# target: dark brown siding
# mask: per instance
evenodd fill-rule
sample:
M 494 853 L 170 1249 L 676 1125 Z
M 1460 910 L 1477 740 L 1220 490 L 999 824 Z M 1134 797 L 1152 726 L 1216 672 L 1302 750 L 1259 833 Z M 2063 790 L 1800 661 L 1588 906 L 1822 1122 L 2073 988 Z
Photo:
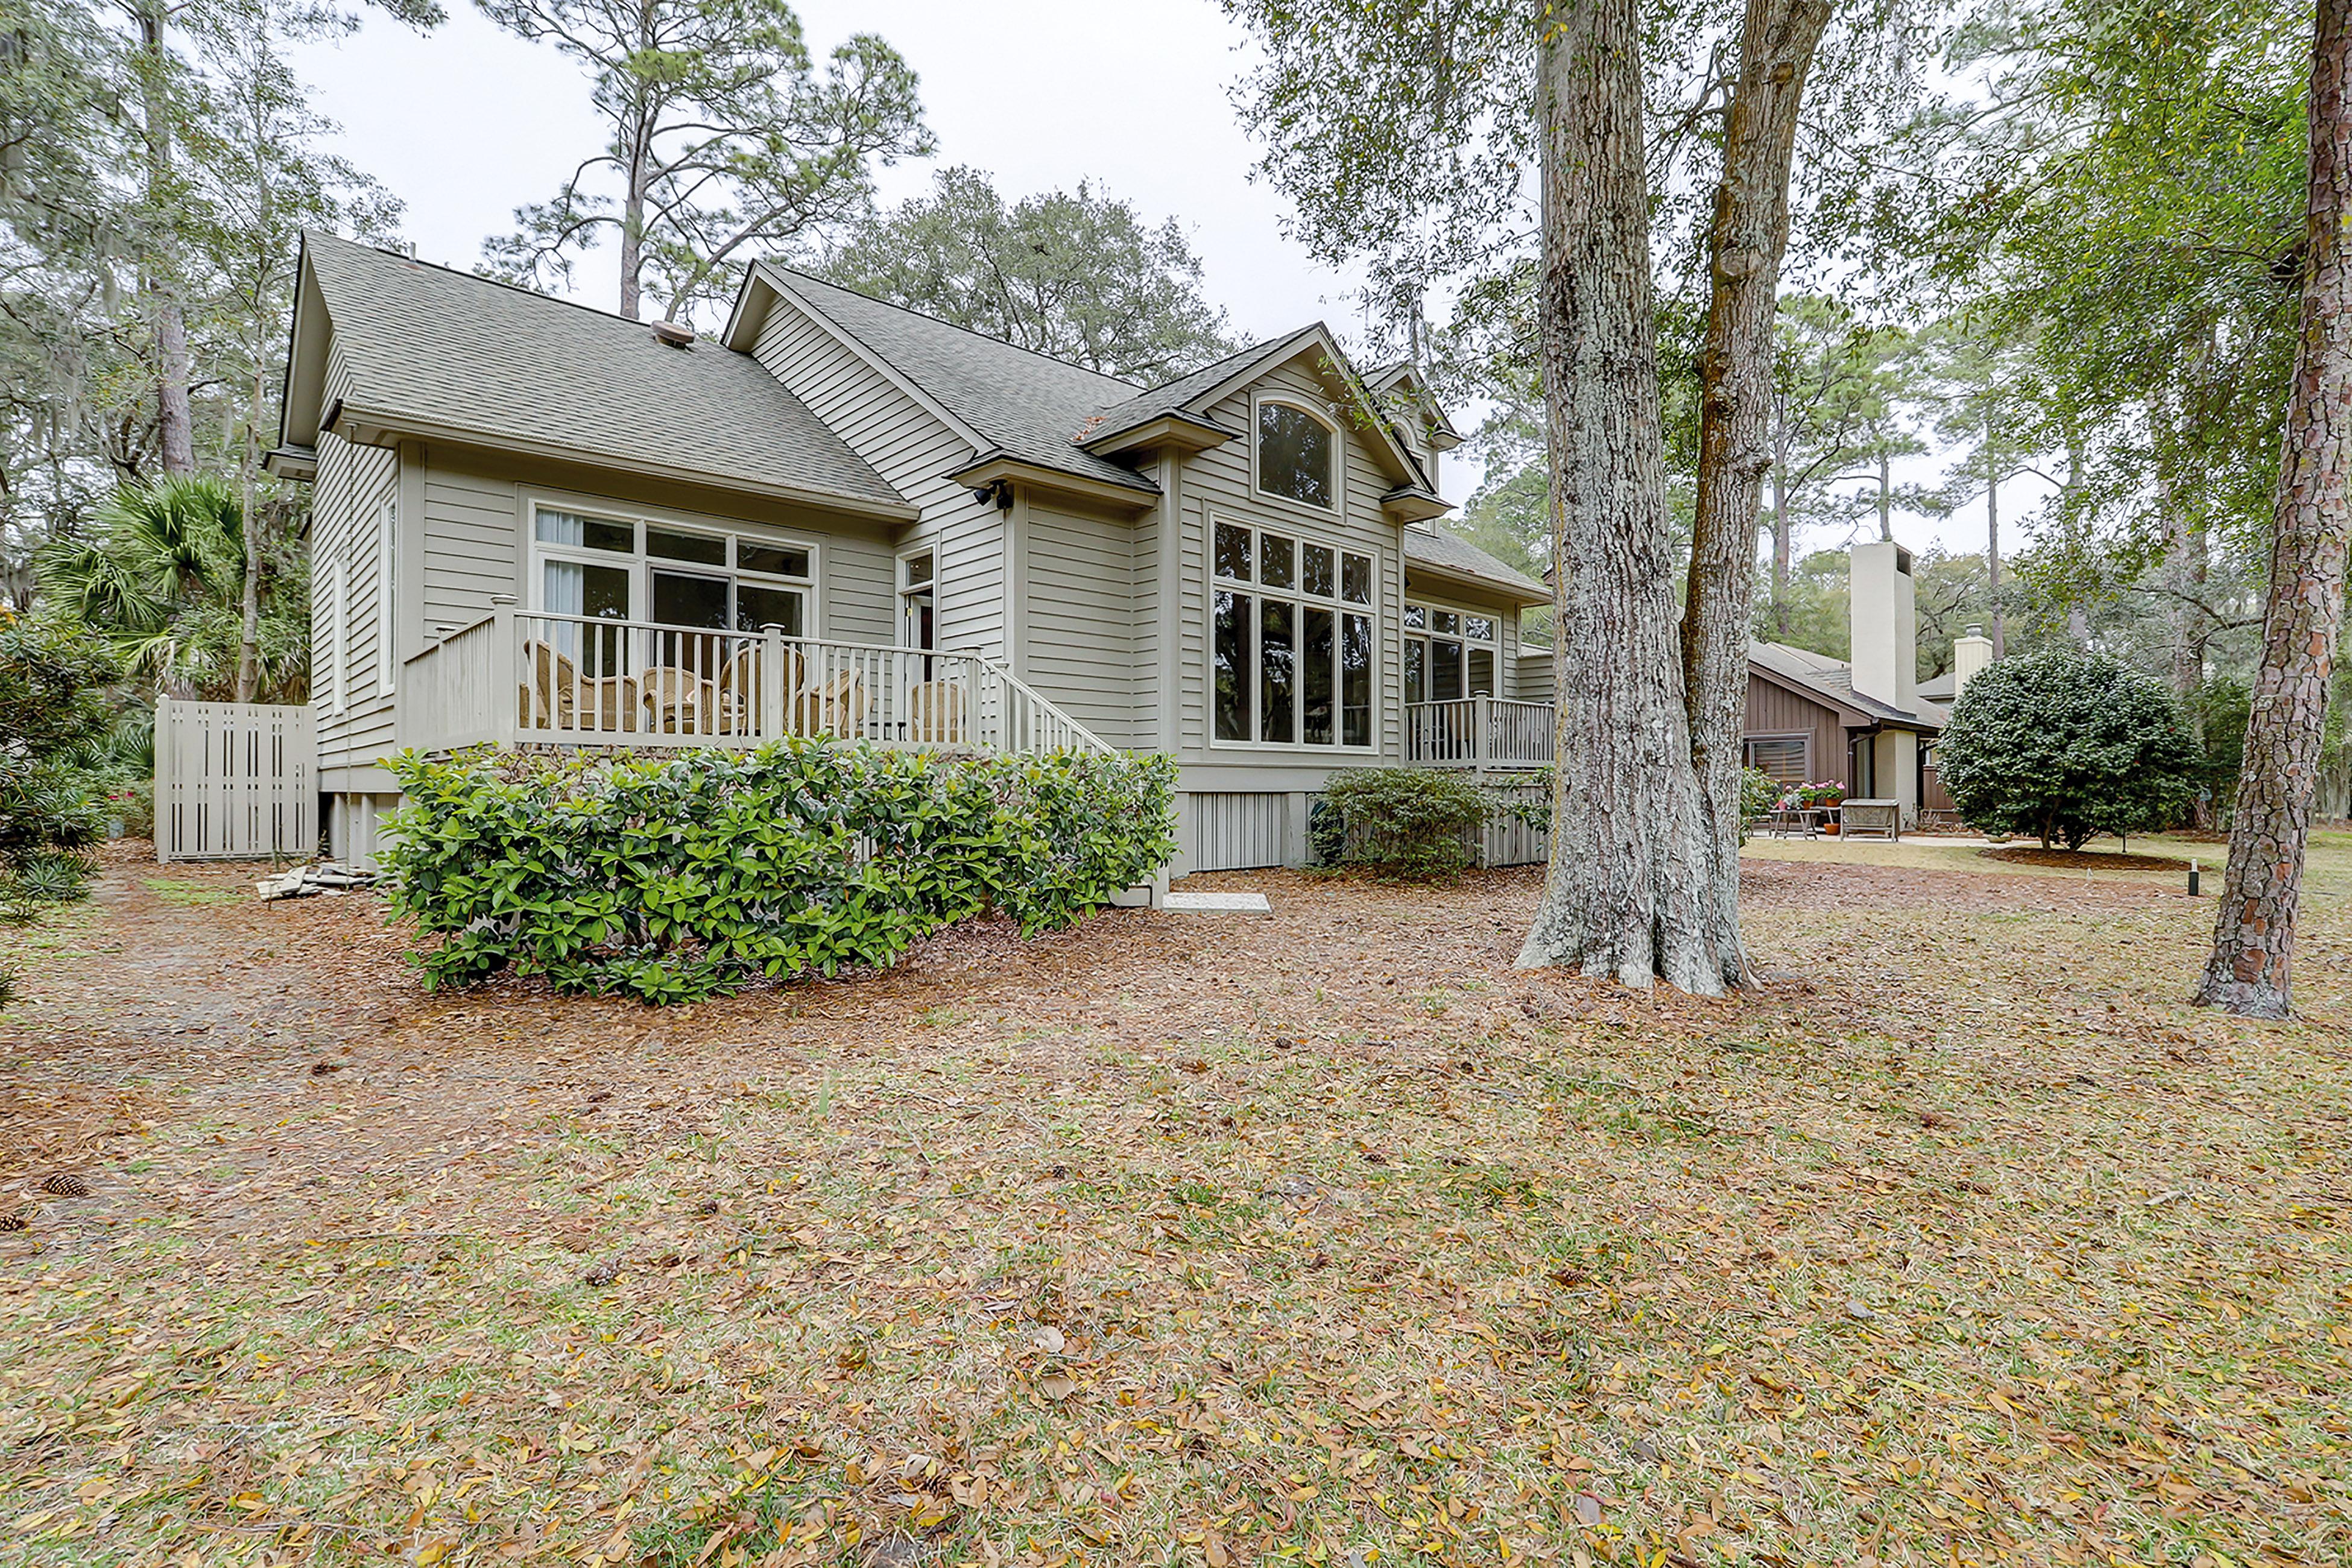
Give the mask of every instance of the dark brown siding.
M 1748 693 L 1744 736 L 1806 734 L 1809 738 L 1808 782 L 1848 784 L 1849 758 L 1846 733 L 1837 710 L 1811 700 L 1751 674 Z
M 1923 810 L 1949 812 L 1955 809 L 1950 796 L 1941 782 L 1939 771 L 1931 761 L 1923 770 L 1923 787 L 1920 805 Z

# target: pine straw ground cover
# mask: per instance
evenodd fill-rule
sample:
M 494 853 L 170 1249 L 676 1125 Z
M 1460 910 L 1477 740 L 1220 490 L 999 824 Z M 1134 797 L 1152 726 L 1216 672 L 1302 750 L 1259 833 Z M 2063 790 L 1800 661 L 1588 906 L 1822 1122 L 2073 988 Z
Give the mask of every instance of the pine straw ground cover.
M 2246 1026 L 2181 1005 L 2211 913 L 2166 878 L 2049 876 L 1912 847 L 1766 846 L 1749 867 L 1748 922 L 1773 988 L 1736 1004 L 1655 1001 L 1508 967 L 1537 881 L 1507 872 L 1429 891 L 1264 875 L 1275 918 L 1116 913 L 1034 944 L 987 929 L 930 943 L 901 972 L 667 1013 L 515 987 L 441 999 L 419 993 L 373 899 L 202 904 L 250 872 L 112 864 L 95 904 L 0 942 L 30 995 L 0 1018 L 0 1197 L 33 1218 L 0 1241 L 0 1560 L 45 1563 L 2341 1563 L 2352 1559 L 2352 1176 L 2347 1155 L 2352 841 L 2321 848 L 2294 1026 Z M 88 1198 L 37 1190 L 61 1171 L 88 1181 Z

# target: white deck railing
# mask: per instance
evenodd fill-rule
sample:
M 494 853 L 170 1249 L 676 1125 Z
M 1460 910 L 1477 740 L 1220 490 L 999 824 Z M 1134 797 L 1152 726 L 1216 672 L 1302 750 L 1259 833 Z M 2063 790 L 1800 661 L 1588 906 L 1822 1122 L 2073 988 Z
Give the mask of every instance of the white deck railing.
M 1109 749 L 1087 729 L 992 661 L 975 655 L 694 628 L 501 608 L 405 661 L 401 689 L 400 738 L 402 745 L 434 752 L 485 742 L 612 746 L 752 746 L 787 736 L 855 738 L 883 744 L 1033 754 L 1062 749 Z
M 1499 771 L 1529 770 L 1549 765 L 1553 761 L 1556 717 L 1553 704 L 1477 696 L 1465 699 L 1407 704 L 1404 708 L 1407 762 L 1415 765 Z

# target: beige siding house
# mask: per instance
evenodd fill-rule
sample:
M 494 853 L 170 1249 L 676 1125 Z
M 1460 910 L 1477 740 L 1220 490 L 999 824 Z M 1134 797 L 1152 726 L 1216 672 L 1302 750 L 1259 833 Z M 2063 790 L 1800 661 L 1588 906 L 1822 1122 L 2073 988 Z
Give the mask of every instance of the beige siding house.
M 1097 744 L 1178 759 L 1181 849 L 1171 872 L 1299 861 L 1311 803 L 1335 769 L 1404 763 L 1526 770 L 1549 759 L 1549 699 L 1523 671 L 1519 613 L 1549 591 L 1433 525 L 1440 456 L 1456 437 L 1407 372 L 1358 373 L 1325 328 L 1313 325 L 1156 388 L 1091 373 L 761 263 L 715 339 L 650 326 L 322 235 L 305 243 L 275 472 L 312 479 L 319 771 L 336 852 L 362 858 L 396 792 L 382 757 L 488 741 L 583 746 L 750 745 L 785 733 L 856 735 L 882 743 L 1015 749 Z

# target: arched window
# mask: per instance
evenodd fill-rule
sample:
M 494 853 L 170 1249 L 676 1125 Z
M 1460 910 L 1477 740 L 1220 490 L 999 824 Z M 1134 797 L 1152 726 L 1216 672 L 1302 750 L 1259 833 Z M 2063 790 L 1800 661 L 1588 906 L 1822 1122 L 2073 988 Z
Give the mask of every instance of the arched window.
M 1336 508 L 1337 434 L 1330 425 L 1297 404 L 1266 400 L 1258 404 L 1257 487 L 1265 494 L 1326 510 Z

